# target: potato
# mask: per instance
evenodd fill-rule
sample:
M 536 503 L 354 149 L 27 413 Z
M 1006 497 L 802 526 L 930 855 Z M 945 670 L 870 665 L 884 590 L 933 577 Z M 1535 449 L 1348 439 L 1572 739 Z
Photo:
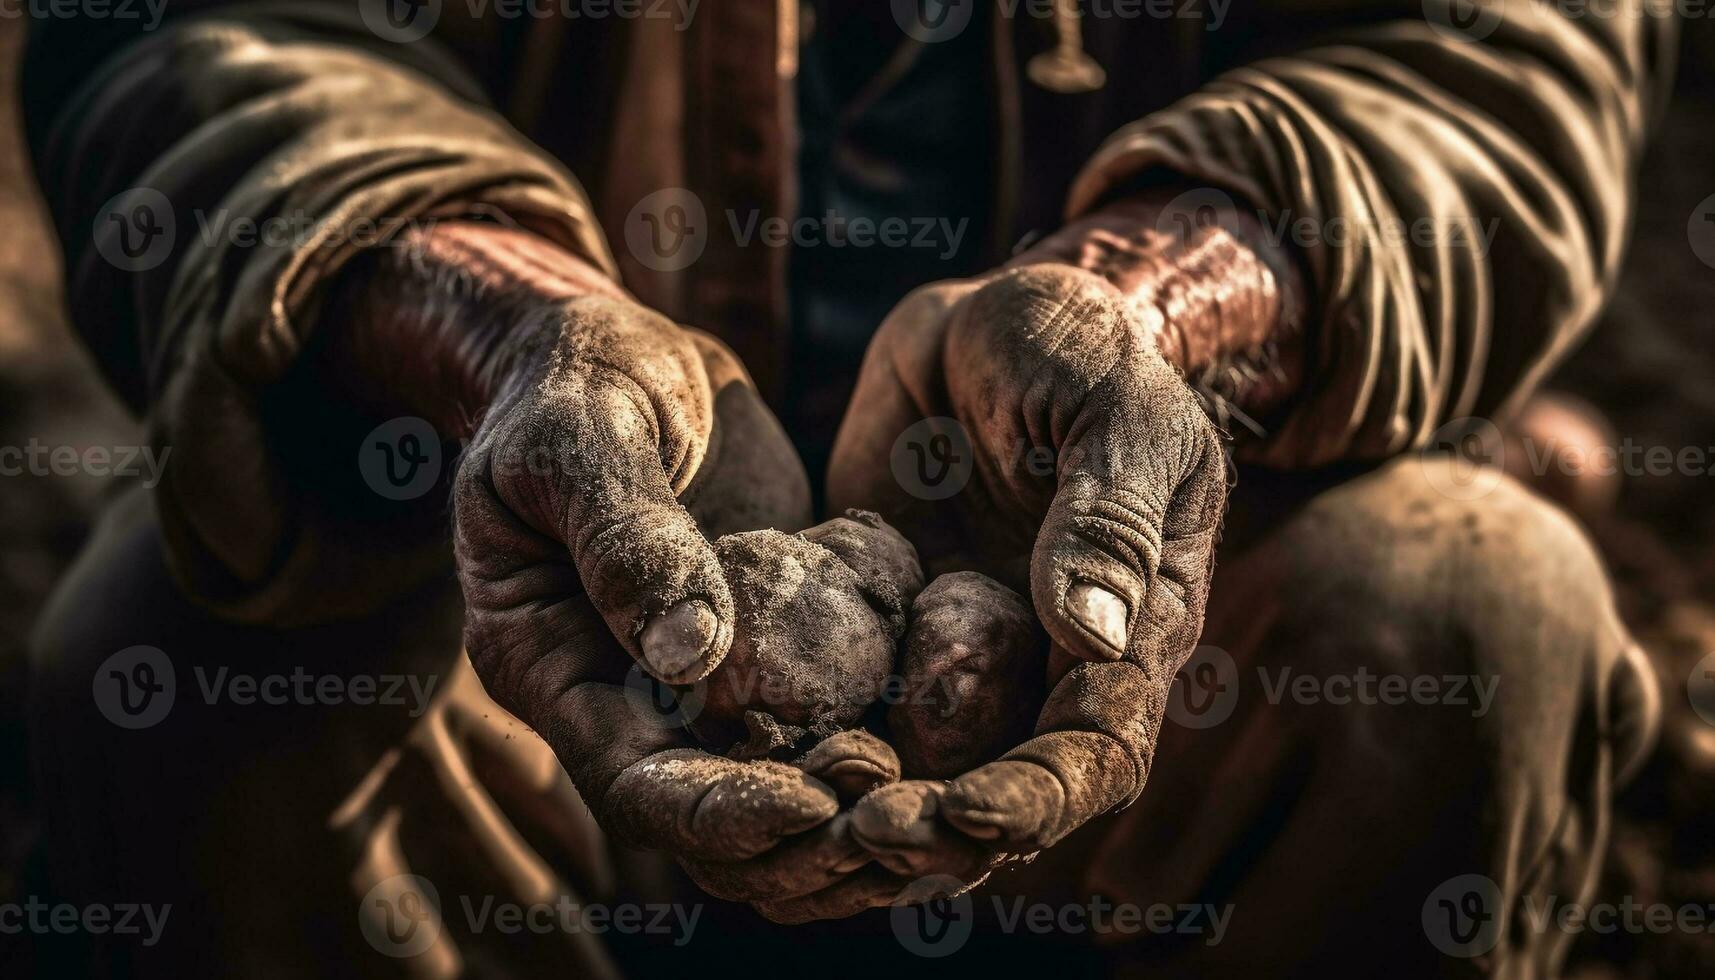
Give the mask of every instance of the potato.
M 952 778 L 992 759 L 1028 738 L 1045 697 L 1047 639 L 1026 599 L 993 579 L 971 571 L 939 576 L 914 599 L 903 659 L 904 697 L 888 711 L 888 725 L 906 776 L 916 778 Z
M 877 699 L 893 669 L 910 599 L 923 585 L 915 549 L 876 515 L 855 511 L 796 535 L 767 529 L 728 535 L 716 540 L 715 549 L 733 591 L 737 616 L 730 653 L 705 682 L 700 710 L 688 721 L 692 730 L 708 747 L 742 758 L 774 757 L 853 726 Z

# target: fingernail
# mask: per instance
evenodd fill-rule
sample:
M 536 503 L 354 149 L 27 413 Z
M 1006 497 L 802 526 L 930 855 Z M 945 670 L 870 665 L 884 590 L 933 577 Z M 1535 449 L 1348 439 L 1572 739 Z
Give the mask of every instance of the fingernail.
M 873 859 L 867 852 L 860 852 L 845 861 L 833 867 L 833 871 L 838 874 L 848 874 L 861 868 Z
M 693 599 L 682 602 L 648 622 L 641 635 L 640 642 L 646 664 L 657 678 L 666 683 L 687 683 L 699 679 L 704 659 L 716 635 L 719 623 L 713 609 L 705 601 Z
M 836 795 L 843 801 L 855 801 L 877 787 L 891 782 L 890 774 L 866 760 L 846 760 L 825 768 L 819 772 L 810 773 L 835 791 Z
M 992 840 L 1000 838 L 1003 832 L 1002 818 L 997 815 L 981 811 L 948 810 L 945 815 L 948 821 L 957 830 L 969 837 L 984 840 Z
M 1126 648 L 1128 608 L 1121 598 L 1105 588 L 1086 582 L 1075 582 L 1067 592 L 1066 607 L 1071 616 L 1086 629 L 1104 641 L 1112 650 L 1114 657 L 1120 656 Z

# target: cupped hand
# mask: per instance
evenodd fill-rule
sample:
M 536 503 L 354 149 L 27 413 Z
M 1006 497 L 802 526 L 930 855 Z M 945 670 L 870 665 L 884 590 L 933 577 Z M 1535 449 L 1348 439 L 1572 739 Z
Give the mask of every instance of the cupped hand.
M 1135 800 L 1146 780 L 1174 674 L 1189 657 L 1199 636 L 1227 488 L 1225 447 L 1194 393 L 1157 350 L 1160 315 L 1121 294 L 1105 280 L 1069 265 L 1048 263 L 1009 269 L 983 280 L 942 283 L 920 289 L 900 303 L 872 343 L 829 468 L 830 505 L 877 510 L 915 542 L 933 572 L 973 566 L 1027 588 L 1051 642 L 1047 699 L 1032 737 L 997 760 L 943 784 L 898 783 L 861 801 L 851 818 L 860 838 L 897 879 L 944 874 L 971 883 L 1004 857 L 1047 848 L 1090 819 Z M 957 486 L 931 485 L 919 463 L 933 458 Z
M 689 686 L 719 664 L 732 639 L 733 598 L 706 536 L 758 526 L 800 527 L 809 522 L 807 484 L 791 446 L 727 348 L 620 297 L 593 296 L 554 305 L 531 320 L 529 348 L 499 388 L 459 466 L 454 496 L 456 561 L 467 604 L 466 642 L 472 662 L 493 698 L 545 737 L 604 830 L 625 844 L 668 850 L 709 892 L 739 900 L 810 893 L 836 883 L 868 857 L 851 837 L 833 785 L 846 770 L 731 760 L 704 752 L 689 739 L 661 681 Z

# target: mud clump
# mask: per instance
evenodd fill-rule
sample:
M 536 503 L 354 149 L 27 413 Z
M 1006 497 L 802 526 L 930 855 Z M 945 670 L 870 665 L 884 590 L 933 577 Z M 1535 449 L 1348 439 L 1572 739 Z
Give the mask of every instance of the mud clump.
M 853 511 L 795 535 L 769 529 L 726 535 L 715 541 L 715 552 L 732 587 L 737 614 L 730 653 L 704 683 L 703 702 L 689 723 L 694 734 L 709 747 L 737 758 L 779 757 L 854 726 L 879 697 L 893 670 L 912 599 L 924 588 L 916 549 L 875 514 Z
M 794 535 L 770 529 L 729 534 L 715 541 L 715 552 L 732 588 L 736 614 L 730 653 L 696 689 L 697 707 L 687 712 L 689 728 L 707 747 L 736 759 L 816 760 L 852 792 L 905 777 L 930 779 L 952 778 L 989 761 L 1028 738 L 1044 699 L 1047 639 L 1027 599 L 1000 583 L 974 571 L 945 574 L 926 587 L 916 550 L 904 537 L 871 512 L 854 511 Z M 887 735 L 887 743 L 856 729 L 867 722 Z M 870 710 L 883 701 L 890 705 L 884 719 Z
M 906 776 L 919 778 L 952 778 L 991 760 L 1028 738 L 1044 698 L 1047 638 L 1026 598 L 978 572 L 960 572 L 939 576 L 913 602 L 902 664 L 903 690 L 910 694 L 891 707 L 886 718 Z

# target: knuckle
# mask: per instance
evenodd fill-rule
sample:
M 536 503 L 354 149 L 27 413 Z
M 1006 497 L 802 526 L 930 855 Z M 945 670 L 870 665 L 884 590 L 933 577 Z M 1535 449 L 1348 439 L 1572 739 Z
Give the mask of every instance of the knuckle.
M 1097 494 L 1074 499 L 1066 509 L 1059 528 L 1064 536 L 1054 556 L 1062 565 L 1076 565 L 1088 558 L 1088 551 L 1093 551 L 1118 563 L 1144 581 L 1151 577 L 1159 563 L 1163 549 L 1164 507 L 1146 496 L 1118 487 L 1107 487 Z
M 487 515 L 493 508 L 495 502 L 486 454 L 465 456 L 454 477 L 451 498 L 452 526 L 455 538 L 455 547 L 473 536 L 479 535 Z
M 634 501 L 612 512 L 601 513 L 582 525 L 568 529 L 568 546 L 585 584 L 592 594 L 640 589 L 663 596 L 680 594 L 697 583 L 703 591 L 714 591 L 720 575 L 711 552 L 697 530 L 668 508 Z

